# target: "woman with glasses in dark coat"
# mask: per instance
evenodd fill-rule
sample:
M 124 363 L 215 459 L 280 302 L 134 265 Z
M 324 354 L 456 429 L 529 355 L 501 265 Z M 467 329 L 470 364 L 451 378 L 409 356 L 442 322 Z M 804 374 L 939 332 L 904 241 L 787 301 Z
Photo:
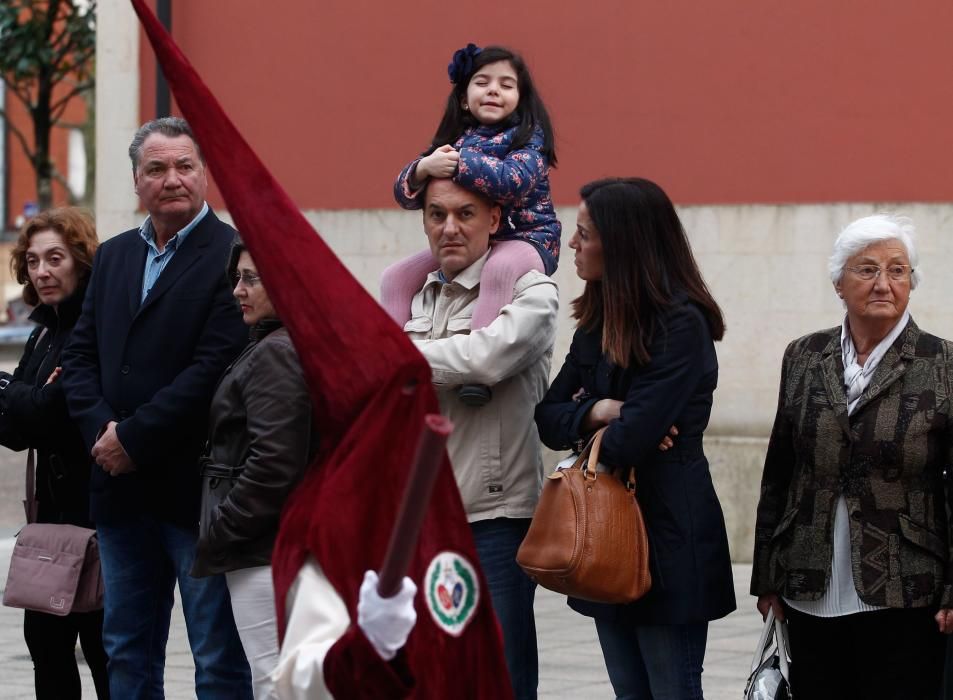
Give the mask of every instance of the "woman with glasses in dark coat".
M 34 449 L 36 453 L 36 479 L 37 521 L 92 527 L 89 516 L 89 485 L 91 460 L 77 426 L 69 416 L 60 380 L 60 355 L 79 316 L 98 241 L 92 219 L 84 210 L 68 207 L 46 211 L 30 220 L 23 228 L 11 255 L 11 270 L 16 280 L 24 285 L 23 301 L 35 307 L 29 318 L 36 323 L 14 374 L 0 373 L 0 443 L 13 450 Z M 36 696 L 40 700 L 69 700 L 81 698 L 81 684 L 75 654 L 77 636 L 100 700 L 108 699 L 107 658 L 102 642 L 103 611 L 73 612 L 63 617 L 27 609 L 24 615 L 24 636 L 34 664 Z
M 214 468 L 231 468 L 237 477 L 231 490 L 203 528 L 192 573 L 193 577 L 224 573 L 228 585 L 236 624 L 251 670 L 255 699 L 274 697 L 275 689 L 271 674 L 279 659 L 278 635 L 271 567 L 271 557 L 284 503 L 309 466 L 318 446 L 309 391 L 292 340 L 278 317 L 251 256 L 240 240 L 232 248 L 228 269 L 244 322 L 250 327 L 251 341 L 226 371 L 217 388 L 210 407 L 209 459 Z

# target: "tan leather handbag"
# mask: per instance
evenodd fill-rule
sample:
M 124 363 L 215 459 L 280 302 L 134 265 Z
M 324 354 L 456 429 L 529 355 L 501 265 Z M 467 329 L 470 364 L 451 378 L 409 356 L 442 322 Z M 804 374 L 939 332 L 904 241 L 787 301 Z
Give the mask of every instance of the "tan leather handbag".
M 614 474 L 598 469 L 598 457 L 604 427 L 596 433 L 588 445 L 569 468 L 558 469 L 547 478 L 529 529 L 517 553 L 517 562 L 532 579 L 545 588 L 577 598 L 603 603 L 629 603 L 643 596 L 651 587 L 648 540 L 643 518 L 636 498 L 634 468 L 630 470 L 628 481 L 624 482 Z

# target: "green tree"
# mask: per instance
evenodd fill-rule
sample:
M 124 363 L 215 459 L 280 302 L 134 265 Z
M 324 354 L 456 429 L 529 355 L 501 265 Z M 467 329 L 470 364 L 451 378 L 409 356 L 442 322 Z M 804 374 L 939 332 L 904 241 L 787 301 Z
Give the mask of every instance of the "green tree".
M 24 105 L 31 117 L 33 129 L 32 143 L 25 133 L 9 120 L 1 108 L 0 113 L 32 163 L 35 173 L 38 204 L 42 210 L 52 206 L 52 183 L 54 179 L 66 185 L 65 179 L 51 160 L 50 148 L 51 132 L 54 127 L 72 126 L 61 121 L 70 100 L 92 94 L 94 85 L 95 23 L 96 0 L 0 0 L 0 77 L 13 96 Z M 76 199 L 66 186 L 71 202 Z

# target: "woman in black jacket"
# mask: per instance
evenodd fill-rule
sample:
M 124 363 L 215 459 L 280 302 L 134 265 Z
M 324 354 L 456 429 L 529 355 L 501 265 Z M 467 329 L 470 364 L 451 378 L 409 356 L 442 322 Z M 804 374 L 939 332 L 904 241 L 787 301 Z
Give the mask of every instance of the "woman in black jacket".
M 274 698 L 274 685 L 269 675 L 278 663 L 279 646 L 270 561 L 282 510 L 289 495 L 303 475 L 317 450 L 317 434 L 313 427 L 311 399 L 294 346 L 273 307 L 253 261 L 243 244 L 236 240 L 227 267 L 245 323 L 251 328 L 251 341 L 225 373 L 216 390 L 210 409 L 209 459 L 212 467 L 234 469 L 238 478 L 210 522 L 204 524 L 192 572 L 193 577 L 225 573 L 236 624 L 252 673 L 255 698 Z
M 583 186 L 576 230 L 570 240 L 577 273 L 587 283 L 583 295 L 572 303 L 578 327 L 564 365 L 535 413 L 542 441 L 554 450 L 580 446 L 599 427 L 606 426 L 599 459 L 611 468 L 636 468 L 637 492 L 649 536 L 652 589 L 645 597 L 629 605 L 610 605 L 570 599 L 572 608 L 594 618 L 610 679 L 618 699 L 702 698 L 701 675 L 709 621 L 728 615 L 735 605 L 725 523 L 702 447 L 702 436 L 709 419 L 718 368 L 714 344 L 725 332 L 721 312 L 704 283 L 672 203 L 660 187 L 646 179 L 605 179 Z M 673 446 L 663 449 L 670 426 L 678 428 Z
M 36 474 L 37 522 L 64 523 L 92 528 L 89 518 L 89 493 L 90 459 L 79 430 L 69 417 L 59 374 L 59 358 L 78 318 L 98 241 L 92 219 L 85 211 L 70 207 L 46 211 L 29 221 L 21 232 L 11 257 L 11 270 L 16 280 L 24 285 L 23 299 L 35 308 L 30 317 L 38 325 L 29 338 L 15 373 L 0 372 L 0 444 L 15 450 L 36 449 Z M 63 617 L 27 610 L 24 616 L 24 636 L 34 664 L 37 699 L 61 700 L 81 697 L 81 685 L 75 655 L 77 635 L 100 700 L 109 697 L 106 669 L 107 658 L 102 643 L 103 611 L 72 613 Z

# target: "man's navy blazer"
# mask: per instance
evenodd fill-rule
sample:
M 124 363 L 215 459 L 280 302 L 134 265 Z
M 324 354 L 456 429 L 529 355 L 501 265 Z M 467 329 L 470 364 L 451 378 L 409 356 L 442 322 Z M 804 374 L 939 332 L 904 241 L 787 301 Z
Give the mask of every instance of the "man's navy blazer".
M 93 463 L 90 490 L 92 519 L 99 523 L 116 522 L 143 512 L 190 527 L 197 523 L 200 489 L 197 462 L 205 442 L 209 404 L 219 377 L 243 347 L 248 335 L 224 271 L 235 231 L 209 211 L 182 243 L 145 298 L 140 304 L 147 245 L 136 228 L 104 242 L 97 252 L 81 314 L 63 356 L 63 382 L 71 416 L 77 423 L 90 450 L 108 421 L 118 421 L 117 435 L 136 467 L 134 472 L 114 477 Z

